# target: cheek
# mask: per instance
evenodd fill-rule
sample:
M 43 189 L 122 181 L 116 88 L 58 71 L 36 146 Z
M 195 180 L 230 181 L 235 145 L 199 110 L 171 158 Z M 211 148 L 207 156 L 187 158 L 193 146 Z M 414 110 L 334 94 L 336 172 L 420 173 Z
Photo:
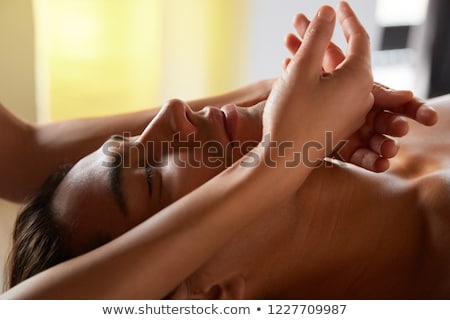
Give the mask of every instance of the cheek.
M 224 169 L 224 166 L 208 166 L 201 162 L 193 162 L 189 155 L 185 154 L 179 154 L 175 156 L 171 156 L 167 163 L 167 166 L 161 168 L 162 182 L 162 195 L 165 205 L 168 205 L 173 202 L 192 191 L 218 174 Z

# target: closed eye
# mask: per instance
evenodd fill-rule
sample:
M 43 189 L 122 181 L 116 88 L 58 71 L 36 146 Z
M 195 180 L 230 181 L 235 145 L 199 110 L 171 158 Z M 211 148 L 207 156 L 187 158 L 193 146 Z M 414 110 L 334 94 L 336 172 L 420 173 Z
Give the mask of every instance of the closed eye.
M 127 136 L 116 134 L 114 134 L 109 138 L 113 140 L 124 141 L 129 141 L 129 137 Z

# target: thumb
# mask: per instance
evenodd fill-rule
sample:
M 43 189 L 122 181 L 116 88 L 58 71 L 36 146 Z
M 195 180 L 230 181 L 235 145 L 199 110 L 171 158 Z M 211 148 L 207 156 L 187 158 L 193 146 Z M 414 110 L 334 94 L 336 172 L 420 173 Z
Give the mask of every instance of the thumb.
M 410 91 L 404 90 L 398 90 L 400 91 L 390 89 L 378 83 L 374 83 L 372 90 L 375 99 L 374 103 L 374 107 L 379 107 L 383 108 L 387 106 L 393 108 L 398 107 L 402 107 L 406 103 L 412 100 L 414 94 Z

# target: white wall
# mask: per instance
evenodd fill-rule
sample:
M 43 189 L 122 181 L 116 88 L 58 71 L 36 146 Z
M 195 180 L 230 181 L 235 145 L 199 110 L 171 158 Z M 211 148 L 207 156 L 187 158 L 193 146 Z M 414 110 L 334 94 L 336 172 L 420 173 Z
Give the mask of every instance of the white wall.
M 288 56 L 288 52 L 284 47 L 284 38 L 287 33 L 294 32 L 292 25 L 292 21 L 295 14 L 301 12 L 305 14 L 309 17 L 312 17 L 320 6 L 326 4 L 336 7 L 339 1 L 335 0 L 253 0 L 253 16 L 249 21 L 249 27 L 253 36 L 250 45 L 250 60 L 248 74 L 248 82 L 260 79 L 278 76 L 280 73 L 281 64 L 284 58 Z M 377 49 L 379 41 L 380 31 L 375 22 L 375 14 L 376 0 L 349 0 L 350 3 L 371 36 L 373 49 Z M 335 41 L 341 48 L 345 49 L 345 40 L 339 26 L 337 24 Z

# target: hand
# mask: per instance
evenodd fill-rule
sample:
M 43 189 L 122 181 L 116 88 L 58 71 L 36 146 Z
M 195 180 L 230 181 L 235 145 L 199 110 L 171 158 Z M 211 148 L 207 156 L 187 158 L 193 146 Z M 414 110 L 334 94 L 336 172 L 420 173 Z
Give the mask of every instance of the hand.
M 434 125 L 437 121 L 437 113 L 433 108 L 413 95 L 412 91 L 396 91 L 375 82 L 372 89 L 374 103 L 363 126 L 351 135 L 348 139 L 348 143 L 341 149 L 336 151 L 332 156 L 341 160 L 349 162 L 374 172 L 383 172 L 389 168 L 389 159 L 396 155 L 399 149 L 398 144 L 392 137 L 401 137 L 408 133 L 408 124 L 405 117 L 410 118 L 424 125 Z M 324 73 L 330 72 L 339 66 L 344 60 L 344 54 L 335 44 L 330 43 L 326 51 L 322 66 Z M 301 38 L 305 34 L 310 22 L 304 15 L 300 14 L 294 18 L 294 26 Z M 285 41 L 286 47 L 292 54 L 296 53 L 302 44 L 301 40 L 294 34 L 288 34 Z M 283 64 L 284 69 L 288 66 L 291 60 L 287 58 Z
M 272 141 L 294 141 L 294 150 L 298 152 L 307 140 L 314 140 L 324 144 L 325 131 L 333 131 L 334 137 L 338 139 L 346 138 L 362 126 L 373 103 L 373 97 L 371 90 L 373 81 L 371 71 L 369 41 L 367 33 L 348 4 L 342 1 L 338 8 L 338 17 L 348 43 L 348 50 L 347 55 L 337 68 L 324 75 L 322 71 L 322 62 L 330 42 L 334 27 L 335 17 L 334 10 L 327 6 L 320 8 L 317 15 L 306 30 L 303 43 L 295 53 L 291 62 L 287 65 L 282 76 L 274 85 L 264 110 L 263 119 L 264 136 L 270 134 Z M 319 150 L 315 156 L 322 158 L 328 155 L 323 150 Z
M 250 107 L 257 104 L 267 100 L 270 93 L 273 85 L 276 79 L 264 79 L 266 80 L 261 80 L 241 88 L 236 91 L 239 93 L 234 101 L 230 101 L 227 103 L 233 103 L 241 107 Z
M 268 98 L 270 92 L 275 79 L 268 79 L 266 80 L 261 80 L 237 89 L 220 95 L 189 101 L 188 104 L 194 111 L 202 110 L 205 106 L 214 106 L 219 108 L 227 104 L 235 104 L 242 107 L 249 107 L 264 101 Z

